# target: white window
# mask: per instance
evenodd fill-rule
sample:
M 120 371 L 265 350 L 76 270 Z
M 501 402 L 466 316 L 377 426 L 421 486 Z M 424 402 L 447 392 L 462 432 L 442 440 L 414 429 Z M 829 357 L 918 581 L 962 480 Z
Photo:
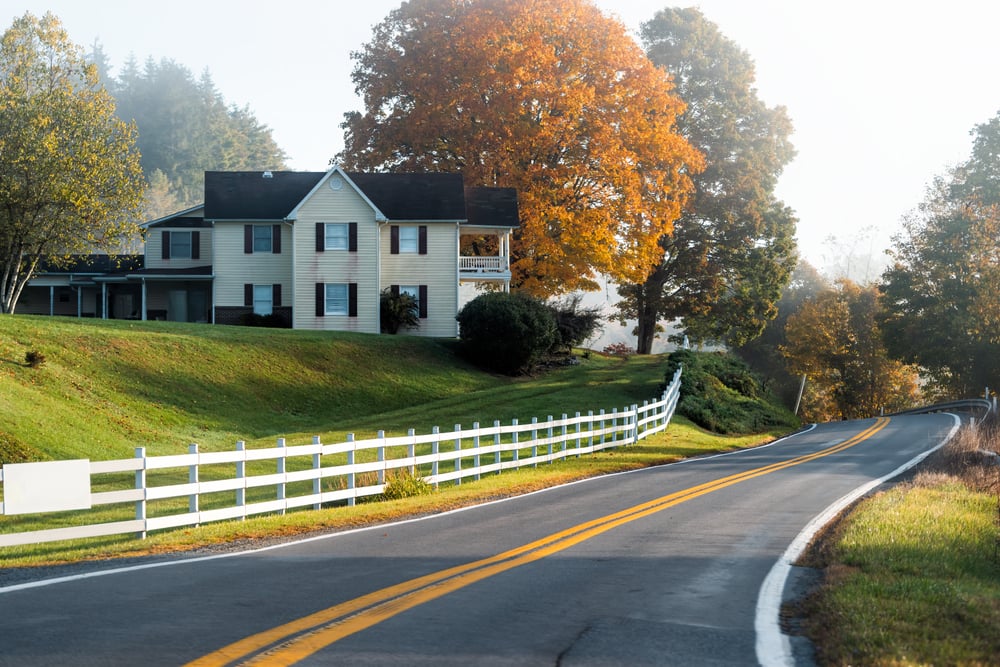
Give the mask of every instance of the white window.
M 349 250 L 349 223 L 327 223 L 325 226 L 325 250 Z
M 419 253 L 419 227 L 413 226 L 403 226 L 399 228 L 399 253 Z
M 258 315 L 264 316 L 272 314 L 273 310 L 273 296 L 274 290 L 272 285 L 253 285 L 253 312 Z
M 325 313 L 328 315 L 349 315 L 349 292 L 347 283 L 336 284 L 332 283 L 327 283 L 325 287 L 325 294 L 326 300 Z
M 192 235 L 190 231 L 172 231 L 169 236 L 170 249 L 169 252 L 169 257 L 179 259 L 192 259 Z
M 268 225 L 253 225 L 253 252 L 272 252 L 272 226 Z

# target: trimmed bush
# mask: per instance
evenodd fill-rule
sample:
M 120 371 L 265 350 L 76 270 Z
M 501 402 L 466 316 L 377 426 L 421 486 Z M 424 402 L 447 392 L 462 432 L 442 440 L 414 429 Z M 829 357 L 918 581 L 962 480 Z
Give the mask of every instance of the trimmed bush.
M 468 303 L 456 316 L 460 326 L 461 349 L 464 355 L 473 363 L 482 368 L 508 375 L 515 375 L 530 372 L 552 347 L 556 340 L 556 324 L 551 310 L 542 302 L 524 294 L 495 292 L 481 295 Z

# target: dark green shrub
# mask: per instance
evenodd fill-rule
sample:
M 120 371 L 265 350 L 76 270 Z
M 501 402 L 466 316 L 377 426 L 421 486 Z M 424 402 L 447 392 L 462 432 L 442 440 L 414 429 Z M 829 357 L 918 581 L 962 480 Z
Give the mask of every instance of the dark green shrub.
M 460 327 L 461 351 L 472 363 L 489 370 L 509 375 L 530 372 L 551 348 L 556 338 L 556 325 L 551 310 L 540 301 L 524 294 L 495 292 L 484 294 L 467 303 L 457 316 Z
M 419 309 L 417 300 L 410 294 L 405 292 L 393 293 L 392 288 L 385 288 L 380 295 L 380 328 L 383 333 L 396 334 L 403 328 L 413 328 L 419 326 Z
M 575 295 L 559 301 L 551 302 L 549 306 L 555 320 L 557 333 L 556 339 L 553 345 L 553 351 L 569 353 L 574 347 L 578 347 L 593 336 L 601 321 L 600 308 L 581 308 L 582 295 Z
M 757 433 L 780 427 L 795 428 L 798 420 L 767 391 L 761 379 L 753 373 L 743 361 L 731 354 L 719 352 L 697 352 L 689 350 L 677 350 L 668 356 L 667 382 L 671 381 L 677 368 L 683 364 L 680 401 L 676 411 L 704 429 L 723 434 L 742 434 Z

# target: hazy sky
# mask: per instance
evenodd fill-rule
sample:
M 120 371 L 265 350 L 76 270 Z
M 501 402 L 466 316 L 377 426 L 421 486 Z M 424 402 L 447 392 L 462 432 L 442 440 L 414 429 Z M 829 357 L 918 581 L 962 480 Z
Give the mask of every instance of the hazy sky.
M 1000 43 L 994 34 L 1000 22 L 1000 3 L 972 0 L 931 3 L 884 0 L 840 0 L 835 3 L 794 0 L 703 0 L 697 3 L 650 0 L 597 0 L 597 4 L 635 30 L 663 7 L 695 5 L 755 59 L 759 96 L 769 104 L 786 106 L 796 128 L 792 140 L 799 154 L 781 178 L 778 194 L 800 217 L 798 238 L 804 257 L 822 267 L 834 250 L 823 241 L 833 234 L 846 246 L 869 226 L 879 230 L 871 244 L 876 251 L 886 246 L 902 215 L 920 203 L 927 182 L 970 154 L 970 129 L 994 116 L 1000 108 Z M 1 1 L 0 30 L 27 10 L 39 16 L 50 10 L 61 19 L 73 41 L 87 47 L 100 40 L 116 74 L 131 53 L 137 60 L 169 58 L 187 66 L 197 76 L 207 68 L 227 102 L 249 107 L 288 155 L 291 169 L 323 171 L 342 146 L 341 115 L 361 107 L 350 80 L 350 53 L 371 38 L 371 28 L 401 3 L 397 0 L 316 0 L 173 0 L 169 2 L 49 0 Z M 869 241 L 857 244 L 867 253 Z

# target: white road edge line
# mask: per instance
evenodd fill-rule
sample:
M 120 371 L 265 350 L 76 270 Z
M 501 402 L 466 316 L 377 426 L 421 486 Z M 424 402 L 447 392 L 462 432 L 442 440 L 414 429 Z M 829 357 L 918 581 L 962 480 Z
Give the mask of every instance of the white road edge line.
M 780 629 L 780 611 L 784 588 L 792 566 L 809 544 L 816 533 L 833 519 L 850 504 L 876 487 L 908 470 L 948 443 L 959 429 L 962 420 L 956 415 L 949 413 L 955 423 L 942 441 L 933 448 L 922 453 L 888 474 L 859 487 L 828 506 L 821 514 L 813 518 L 793 541 L 774 565 L 763 582 L 759 592 L 755 618 L 756 648 L 757 659 L 762 667 L 794 667 L 795 663 L 789 638 Z
M 497 503 L 507 502 L 550 491 L 562 487 L 585 483 L 594 480 L 619 475 L 636 474 L 656 468 L 690 463 L 755 451 L 766 447 L 770 447 L 815 429 L 818 424 L 811 424 L 806 428 L 760 446 L 726 452 L 719 454 L 688 458 L 658 466 L 654 466 L 583 479 L 527 493 L 420 517 L 319 535 L 258 548 L 199 557 L 182 558 L 122 567 L 116 567 L 84 573 L 9 585 L 5 587 L 0 586 L 0 594 L 82 580 L 90 578 L 170 566 L 192 564 L 226 558 L 249 555 L 316 541 L 330 539 L 365 531 L 380 530 L 393 526 L 422 521 Z

